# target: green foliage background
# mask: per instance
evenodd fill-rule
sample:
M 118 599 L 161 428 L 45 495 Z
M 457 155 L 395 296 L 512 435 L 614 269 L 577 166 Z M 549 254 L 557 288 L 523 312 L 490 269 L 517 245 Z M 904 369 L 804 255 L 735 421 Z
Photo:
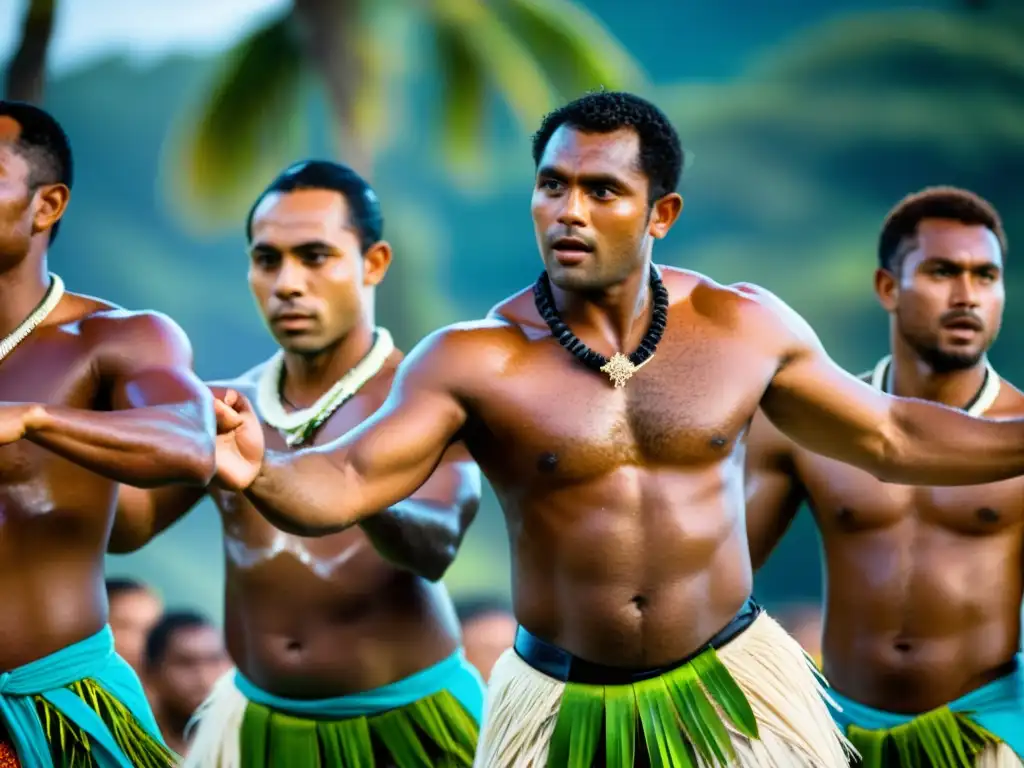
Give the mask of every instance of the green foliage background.
M 867 369 L 886 349 L 887 323 L 871 292 L 875 240 L 883 215 L 902 195 L 930 184 L 965 185 L 992 200 L 1006 220 L 1011 243 L 1023 237 L 1024 187 L 1024 18 L 1006 2 L 971 14 L 948 2 L 915 3 L 916 10 L 885 10 L 899 3 L 845 0 L 824 4 L 786 4 L 784 11 L 750 0 L 700 9 L 662 2 L 655 17 L 608 0 L 586 3 L 633 52 L 654 83 L 652 94 L 675 119 L 693 160 L 684 180 L 686 208 L 679 224 L 657 254 L 660 261 L 702 270 L 720 281 L 753 281 L 774 290 L 810 319 L 837 360 L 852 369 Z M 168 135 L 188 120 L 216 61 L 178 56 L 142 68 L 114 57 L 54 81 L 46 98 L 73 138 L 78 166 L 74 201 L 52 262 L 73 289 L 102 295 L 130 307 L 154 307 L 176 317 L 193 339 L 200 373 L 209 379 L 237 373 L 274 350 L 247 295 L 241 222 L 225 231 L 192 229 L 178 214 L 182 201 L 169 202 Z M 439 97 L 437 73 L 428 69 L 403 74 L 409 104 L 390 149 L 374 169 L 397 259 L 378 303 L 379 316 L 404 348 L 441 323 L 479 316 L 503 296 L 534 280 L 539 266 L 527 209 L 532 173 L 527 136 L 498 104 L 491 115 L 495 142 L 486 173 L 458 186 L 444 171 L 436 137 L 419 129 Z M 196 605 L 218 616 L 223 592 L 220 523 L 206 504 L 157 542 L 135 556 L 111 558 L 111 571 L 135 573 L 158 584 L 170 603 Z M 454 591 L 507 590 L 509 577 L 504 524 L 490 496 L 447 582 Z M 757 582 L 767 602 L 814 597 L 820 593 L 816 536 L 804 515 Z M 1009 307 L 993 362 L 1013 380 L 1024 381 L 1024 363 L 1014 347 L 1022 338 L 1021 270 L 1011 252 L 1007 272 Z M 310 153 L 327 154 L 329 130 L 313 135 Z M 312 102 L 312 125 L 327 125 L 325 107 Z

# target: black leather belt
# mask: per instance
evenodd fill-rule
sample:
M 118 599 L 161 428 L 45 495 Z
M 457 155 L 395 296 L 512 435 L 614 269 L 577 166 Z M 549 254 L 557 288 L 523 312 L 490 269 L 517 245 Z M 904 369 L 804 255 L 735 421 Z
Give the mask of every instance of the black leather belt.
M 617 685 L 628 684 L 658 677 L 691 661 L 709 648 L 721 648 L 749 627 L 764 609 L 750 596 L 735 617 L 699 649 L 682 660 L 656 668 L 638 669 L 609 666 L 584 660 L 557 646 L 535 636 L 520 625 L 517 629 L 513 650 L 527 663 L 544 674 L 561 681 L 597 685 Z

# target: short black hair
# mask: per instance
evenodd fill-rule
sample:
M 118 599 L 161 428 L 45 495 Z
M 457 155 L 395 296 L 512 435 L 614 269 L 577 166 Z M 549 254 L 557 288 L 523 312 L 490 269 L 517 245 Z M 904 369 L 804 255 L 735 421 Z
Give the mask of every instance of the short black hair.
M 558 128 L 564 125 L 585 133 L 609 133 L 625 128 L 631 128 L 638 134 L 640 146 L 639 167 L 649 180 L 649 201 L 652 202 L 677 190 L 683 168 L 683 149 L 677 132 L 665 114 L 654 104 L 636 95 L 624 92 L 597 91 L 587 94 L 555 110 L 544 117 L 538 130 L 533 137 L 533 160 L 537 167 L 551 137 Z
M 885 219 L 878 243 L 878 260 L 880 268 L 893 272 L 900 269 L 903 258 L 913 249 L 919 223 L 925 219 L 947 219 L 960 222 L 966 225 L 978 225 L 986 227 L 996 236 L 1004 257 L 1008 247 L 1006 235 L 1001 218 L 992 204 L 973 192 L 952 186 L 937 186 L 927 188 L 907 196 L 894 206 Z
M 455 609 L 460 625 L 482 616 L 496 614 L 512 614 L 512 610 L 508 601 L 494 596 L 472 596 L 455 601 Z
M 361 251 L 365 251 L 374 244 L 380 241 L 383 235 L 383 219 L 379 199 L 369 183 L 351 168 L 334 162 L 321 160 L 307 160 L 292 165 L 276 177 L 259 195 L 250 210 L 246 222 L 246 238 L 251 241 L 253 217 L 257 208 L 266 196 L 275 193 L 285 193 L 298 190 L 313 189 L 331 190 L 339 193 L 345 198 L 350 212 L 351 224 L 359 234 Z
M 29 164 L 29 174 L 28 185 L 31 191 L 45 184 L 62 184 L 72 189 L 74 169 L 70 141 L 60 123 L 46 111 L 32 104 L 16 101 L 0 100 L 0 117 L 10 117 L 18 123 L 21 129 L 15 148 Z M 59 220 L 51 227 L 50 243 L 56 239 L 61 222 Z
M 184 610 L 166 612 L 150 631 L 147 637 L 144 656 L 147 666 L 154 667 L 162 662 L 172 641 L 175 634 L 180 631 L 185 630 L 212 627 L 212 622 L 205 616 L 199 612 Z
M 108 600 L 121 595 L 136 592 L 151 592 L 150 587 L 141 581 L 130 577 L 112 577 L 106 579 L 105 584 Z

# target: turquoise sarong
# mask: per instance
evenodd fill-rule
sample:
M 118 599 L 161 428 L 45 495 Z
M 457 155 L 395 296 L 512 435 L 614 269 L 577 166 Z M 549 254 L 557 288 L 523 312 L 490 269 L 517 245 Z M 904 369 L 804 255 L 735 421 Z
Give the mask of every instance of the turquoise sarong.
M 1007 745 L 1024 761 L 1024 655 L 1017 653 L 1014 671 L 931 712 L 915 715 L 898 714 L 875 709 L 858 703 L 832 690 L 828 692 L 840 709 L 830 706 L 834 719 L 847 735 L 865 731 L 879 734 L 869 740 L 880 743 L 879 732 L 892 732 L 898 728 L 905 735 L 895 738 L 906 743 L 910 741 L 919 742 L 924 731 L 932 734 L 924 738 L 932 743 L 948 744 L 956 755 L 955 742 L 959 741 L 969 754 L 969 742 L 980 744 L 993 739 L 986 737 L 984 732 Z M 858 743 L 859 739 L 852 739 L 864 758 L 864 764 L 870 768 L 875 762 Z M 956 766 L 962 764 L 960 760 L 952 758 L 940 764 Z M 926 718 L 930 723 L 924 728 L 915 728 L 914 724 L 923 722 Z M 949 731 L 950 724 L 961 732 Z
M 112 632 L 108 626 L 94 635 L 47 656 L 0 675 L 0 713 L 21 762 L 28 768 L 53 768 L 72 763 L 99 768 L 128 768 L 173 766 L 177 757 L 166 747 L 135 671 L 115 652 Z
M 348 696 L 315 700 L 294 700 L 267 693 L 236 671 L 234 684 L 248 701 L 241 731 L 242 765 L 246 768 L 274 767 L 301 768 L 325 765 L 335 767 L 374 766 L 374 754 L 384 749 L 398 767 L 430 765 L 471 766 L 483 711 L 485 686 L 460 649 L 438 664 L 389 685 Z

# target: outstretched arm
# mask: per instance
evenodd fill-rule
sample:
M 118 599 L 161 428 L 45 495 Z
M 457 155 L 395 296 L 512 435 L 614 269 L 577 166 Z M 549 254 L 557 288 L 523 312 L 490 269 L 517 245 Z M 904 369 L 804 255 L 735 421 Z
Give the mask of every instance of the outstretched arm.
M 47 405 L 34 406 L 26 416 L 24 438 L 107 478 L 139 487 L 153 487 L 173 483 L 207 485 L 215 470 L 213 407 L 211 392 L 192 372 L 191 346 L 181 329 L 165 316 L 153 313 L 112 312 L 82 321 L 82 335 L 95 337 L 96 348 L 95 367 L 110 409 L 102 411 Z
M 753 419 L 747 443 L 746 476 L 746 512 L 747 532 L 752 564 L 755 571 L 763 566 L 793 521 L 807 493 L 796 472 L 791 442 L 775 428 L 762 412 L 758 412 Z
M 399 367 L 388 398 L 379 410 L 355 429 L 331 443 L 293 453 L 267 453 L 255 481 L 244 490 L 247 497 L 275 526 L 300 535 L 323 535 L 349 527 L 378 512 L 393 507 L 417 491 L 437 469 L 450 445 L 455 441 L 467 418 L 457 389 L 454 385 L 460 375 L 460 340 L 451 338 L 450 331 L 439 331 L 421 343 Z
M 758 331 L 765 343 L 783 344 L 779 352 L 781 363 L 760 404 L 765 414 L 783 433 L 813 452 L 859 467 L 888 482 L 918 485 L 953 486 L 989 483 L 1024 474 L 1024 419 L 1001 421 L 973 418 L 955 409 L 931 402 L 886 395 L 841 369 L 827 354 L 807 322 L 769 293 L 759 291 L 762 314 Z

